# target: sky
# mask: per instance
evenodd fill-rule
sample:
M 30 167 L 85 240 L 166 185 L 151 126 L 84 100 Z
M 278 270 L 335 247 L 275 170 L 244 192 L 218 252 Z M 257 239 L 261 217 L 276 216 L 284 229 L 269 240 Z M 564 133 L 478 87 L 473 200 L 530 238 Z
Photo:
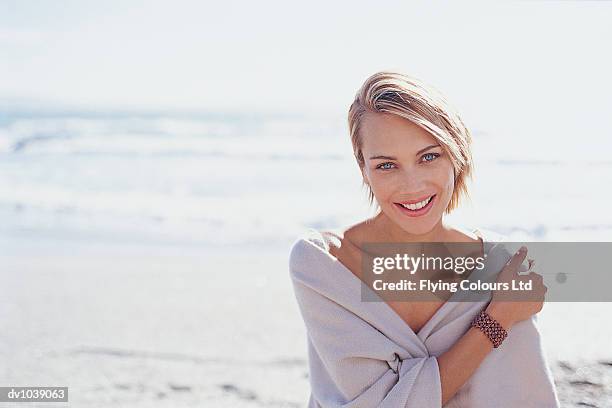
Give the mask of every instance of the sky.
M 421 2 L 310 1 L 306 2 L 268 1 L 4 1 L 0 0 L 0 99 L 2 109 L 28 107 L 88 109 L 116 109 L 192 111 L 291 111 L 336 115 L 345 112 L 360 84 L 377 70 L 395 70 L 414 75 L 440 89 L 467 117 L 487 129 L 513 118 L 516 132 L 523 121 L 546 130 L 553 122 L 567 130 L 599 132 L 610 127 L 609 108 L 612 104 L 612 58 L 606 49 L 612 38 L 612 2 L 587 1 Z

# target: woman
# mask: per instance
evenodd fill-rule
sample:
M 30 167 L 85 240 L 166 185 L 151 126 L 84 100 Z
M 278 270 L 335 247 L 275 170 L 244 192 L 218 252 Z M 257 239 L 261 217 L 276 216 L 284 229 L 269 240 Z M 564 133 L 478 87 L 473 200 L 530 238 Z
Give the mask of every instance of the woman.
M 464 231 L 445 222 L 444 216 L 457 207 L 463 195 L 467 195 L 466 181 L 472 173 L 471 135 L 456 112 L 435 89 L 410 76 L 391 72 L 379 72 L 366 79 L 349 110 L 349 128 L 353 149 L 371 202 L 376 201 L 378 213 L 373 217 L 343 230 L 321 232 L 311 229 L 308 235 L 294 242 L 290 256 L 290 272 L 297 301 L 306 327 L 311 390 L 308 407 L 558 407 L 559 403 L 551 373 L 544 356 L 535 315 L 541 310 L 546 289 L 539 274 L 518 275 L 526 255 L 525 247 L 515 253 L 505 244 L 495 243 L 503 237 L 485 230 Z M 364 280 L 360 267 L 363 256 L 369 255 L 365 243 L 464 242 L 478 244 L 487 258 L 485 271 L 501 283 L 513 280 L 532 281 L 535 302 L 503 301 L 501 291 L 492 291 L 486 301 L 460 302 L 439 301 L 425 302 L 380 301 L 367 303 L 359 299 Z

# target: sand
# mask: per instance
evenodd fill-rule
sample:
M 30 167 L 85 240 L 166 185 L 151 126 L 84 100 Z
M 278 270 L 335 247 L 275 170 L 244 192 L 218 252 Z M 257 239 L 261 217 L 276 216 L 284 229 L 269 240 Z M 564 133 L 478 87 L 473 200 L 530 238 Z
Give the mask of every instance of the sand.
M 91 407 L 305 407 L 309 392 L 305 332 L 293 295 L 287 270 L 287 247 L 213 248 L 97 246 L 55 243 L 52 248 L 20 245 L 0 256 L 5 281 L 0 292 L 2 298 L 0 340 L 0 381 L 5 386 L 68 386 L 70 406 Z M 550 362 L 564 407 L 612 407 L 612 357 L 607 359 L 591 357 L 585 361 L 576 354 Z M 543 320 L 547 340 L 556 336 L 553 320 Z M 589 344 L 586 338 L 575 337 L 564 342 L 566 348 L 573 344 Z M 553 356 L 564 351 L 562 347 L 546 350 Z M 33 250 L 38 256 L 27 256 Z M 37 405 L 22 403 L 20 407 Z

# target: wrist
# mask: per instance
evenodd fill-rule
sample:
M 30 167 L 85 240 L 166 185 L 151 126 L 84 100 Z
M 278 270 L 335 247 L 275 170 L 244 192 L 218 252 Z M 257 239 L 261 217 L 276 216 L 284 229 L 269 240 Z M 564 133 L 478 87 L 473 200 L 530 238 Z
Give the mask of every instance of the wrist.
M 513 326 L 514 322 L 507 313 L 501 310 L 498 304 L 491 302 L 485 309 L 485 311 L 488 315 L 499 323 L 505 330 L 509 330 Z

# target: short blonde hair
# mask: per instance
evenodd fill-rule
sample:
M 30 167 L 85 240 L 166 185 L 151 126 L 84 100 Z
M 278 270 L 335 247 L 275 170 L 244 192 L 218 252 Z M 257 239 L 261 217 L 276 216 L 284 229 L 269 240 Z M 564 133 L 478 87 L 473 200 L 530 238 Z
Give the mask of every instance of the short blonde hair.
M 409 75 L 381 70 L 367 78 L 357 93 L 348 113 L 348 125 L 354 154 L 362 173 L 365 165 L 362 149 L 362 135 L 360 131 L 362 120 L 365 113 L 390 113 L 409 120 L 429 132 L 440 144 L 443 149 L 449 156 L 454 168 L 455 179 L 452 197 L 445 212 L 449 213 L 458 206 L 463 195 L 469 198 L 466 179 L 471 179 L 473 170 L 471 147 L 472 137 L 470 132 L 464 124 L 456 110 L 437 89 Z M 369 202 L 371 206 L 376 199 L 364 176 L 363 185 L 369 191 Z M 381 208 L 377 201 L 377 207 Z

